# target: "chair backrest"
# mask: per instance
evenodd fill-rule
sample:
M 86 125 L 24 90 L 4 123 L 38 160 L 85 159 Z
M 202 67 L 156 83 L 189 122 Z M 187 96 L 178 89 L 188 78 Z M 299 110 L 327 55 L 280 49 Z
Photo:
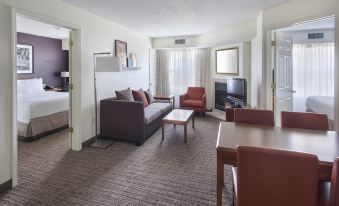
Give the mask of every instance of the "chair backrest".
M 234 117 L 235 109 L 233 108 L 226 108 L 225 110 L 226 118 L 226 122 L 234 122 Z
M 319 177 L 318 159 L 316 155 L 266 148 L 239 146 L 237 150 L 237 205 L 240 206 L 261 206 L 265 205 L 284 206 L 315 206 L 317 201 L 317 192 Z
M 328 119 L 326 114 L 321 114 L 306 112 L 290 112 L 282 111 L 281 114 L 281 121 L 282 127 L 297 128 L 305 129 L 320 130 L 329 130 L 329 128 Z
M 189 99 L 196 100 L 202 100 L 202 97 L 205 93 L 205 88 L 201 87 L 188 87 L 188 92 L 187 90 L 188 97 Z
M 330 206 L 338 206 L 339 204 L 339 170 L 338 172 L 339 166 L 339 158 L 337 157 L 334 162 L 331 179 L 331 183 L 330 198 Z
M 234 122 L 238 123 L 257 124 L 274 126 L 274 112 L 269 110 L 265 110 L 247 109 L 235 109 L 234 118 Z

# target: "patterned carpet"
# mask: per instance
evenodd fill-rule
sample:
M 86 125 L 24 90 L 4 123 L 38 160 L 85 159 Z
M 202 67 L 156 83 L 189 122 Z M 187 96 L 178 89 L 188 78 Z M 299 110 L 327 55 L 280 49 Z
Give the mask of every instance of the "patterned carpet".
M 183 127 L 179 126 L 175 128 L 170 125 L 166 126 L 165 140 L 161 143 L 161 133 L 160 129 L 140 147 L 128 143 L 116 142 L 110 147 L 104 150 L 85 146 L 81 152 L 75 152 L 68 150 L 68 140 L 66 130 L 30 143 L 19 143 L 19 186 L 4 194 L 0 195 L 0 205 L 110 205 L 215 205 L 216 197 L 216 142 L 219 120 L 206 116 L 206 118 L 196 118 L 196 129 L 188 128 L 188 144 L 183 144 Z M 223 201 L 224 205 L 230 205 L 232 197 L 231 188 L 231 173 L 229 167 L 225 167 L 225 176 L 226 190 L 224 190 Z

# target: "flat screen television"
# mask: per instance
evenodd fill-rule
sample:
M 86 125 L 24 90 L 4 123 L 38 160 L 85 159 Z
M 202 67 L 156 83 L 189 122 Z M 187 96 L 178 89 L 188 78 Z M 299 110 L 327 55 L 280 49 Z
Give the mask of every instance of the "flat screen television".
M 227 102 L 231 104 L 233 107 L 237 107 L 242 108 L 240 107 L 245 107 L 247 103 L 247 84 L 246 79 L 240 78 L 235 78 L 231 79 L 228 79 L 227 82 Z

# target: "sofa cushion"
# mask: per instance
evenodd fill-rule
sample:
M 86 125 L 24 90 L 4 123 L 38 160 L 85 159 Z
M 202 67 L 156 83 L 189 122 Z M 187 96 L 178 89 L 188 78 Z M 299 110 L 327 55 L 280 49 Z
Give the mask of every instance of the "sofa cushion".
M 143 102 L 144 107 L 147 107 L 148 105 L 148 101 L 147 101 L 145 93 L 141 90 L 136 91 L 134 90 L 133 89 L 132 93 L 135 101 L 138 101 Z
M 115 91 L 117 99 L 120 100 L 132 101 L 133 102 L 135 101 L 133 97 L 132 92 L 129 87 L 128 89 L 119 91 Z
M 186 107 L 203 107 L 203 101 L 199 100 L 184 100 L 182 103 L 183 106 Z
M 154 109 L 160 109 L 162 113 L 164 113 L 172 108 L 172 103 L 168 101 L 167 102 L 163 101 L 165 102 L 155 102 L 149 105 L 147 108 Z
M 161 115 L 162 113 L 160 109 L 152 109 L 148 107 L 147 106 L 144 110 L 145 119 L 145 123 L 146 125 L 151 123 Z
M 145 93 L 148 103 L 149 104 L 153 104 L 151 103 L 155 102 L 155 100 L 153 96 L 153 94 L 152 94 L 150 89 L 147 90 L 143 92 Z

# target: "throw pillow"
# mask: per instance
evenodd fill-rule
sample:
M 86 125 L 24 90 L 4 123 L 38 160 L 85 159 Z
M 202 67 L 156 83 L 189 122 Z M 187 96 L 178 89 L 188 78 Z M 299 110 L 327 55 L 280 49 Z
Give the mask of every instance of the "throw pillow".
M 150 89 L 147 90 L 143 92 L 145 93 L 148 103 L 149 104 L 153 104 L 151 103 L 155 102 L 155 100 L 152 93 L 151 93 Z
M 134 101 L 135 101 L 133 97 L 132 91 L 131 91 L 129 87 L 128 89 L 119 91 L 115 91 L 117 99 L 119 100 Z
M 133 89 L 132 93 L 135 101 L 139 101 L 143 103 L 144 107 L 147 107 L 148 105 L 148 103 L 145 95 L 143 91 L 142 90 L 134 91 Z

